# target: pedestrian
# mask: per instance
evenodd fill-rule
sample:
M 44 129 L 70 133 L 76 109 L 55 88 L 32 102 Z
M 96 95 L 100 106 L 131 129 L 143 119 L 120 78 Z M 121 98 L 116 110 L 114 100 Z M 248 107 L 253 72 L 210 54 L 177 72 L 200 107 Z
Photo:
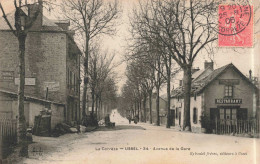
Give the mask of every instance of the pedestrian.
M 130 115 L 128 116 L 129 124 L 131 124 L 131 116 Z
M 139 117 L 135 116 L 134 121 L 135 124 L 137 124 L 138 120 L 138 118 Z

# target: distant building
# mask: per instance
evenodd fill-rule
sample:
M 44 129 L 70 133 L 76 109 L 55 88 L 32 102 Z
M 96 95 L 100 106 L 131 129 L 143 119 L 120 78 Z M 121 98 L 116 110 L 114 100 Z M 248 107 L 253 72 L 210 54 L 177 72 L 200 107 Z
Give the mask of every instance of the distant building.
M 190 112 L 191 124 L 191 130 L 194 132 L 201 132 L 201 126 L 200 119 L 202 115 L 205 115 L 211 123 L 211 130 L 214 130 L 215 126 L 214 124 L 215 120 L 245 120 L 256 117 L 257 103 L 257 99 L 258 88 L 253 84 L 251 80 L 242 74 L 233 64 L 229 64 L 222 67 L 214 70 L 213 65 L 208 65 L 208 63 L 205 63 L 205 69 L 200 71 L 194 72 L 192 76 L 192 84 Z M 175 126 L 183 126 L 184 111 L 183 88 L 184 87 L 180 86 L 172 91 L 171 103 L 171 107 L 175 112 Z
M 167 100 L 166 100 L 160 96 L 159 99 L 159 112 L 160 124 L 166 125 L 167 121 Z M 157 119 L 156 110 L 156 93 L 153 93 L 152 100 L 152 122 L 155 123 L 156 123 Z M 150 119 L 149 103 L 149 99 L 147 99 L 146 104 L 146 118 L 148 122 Z M 142 116 L 144 116 L 144 112 L 142 109 Z
M 69 123 L 80 120 L 81 114 L 79 106 L 80 102 L 80 58 L 81 52 L 74 41 L 73 36 L 74 32 L 69 30 L 70 21 L 54 21 L 49 19 L 42 14 L 39 14 L 28 35 L 26 41 L 26 49 L 25 62 L 26 66 L 25 71 L 25 114 L 29 125 L 33 125 L 33 117 L 40 113 L 38 112 L 47 106 L 52 107 L 53 113 L 52 121 L 61 122 L 65 121 Z M 0 116 L 4 113 L 6 118 L 15 118 L 17 115 L 17 94 L 19 79 L 18 39 L 12 34 L 4 19 L 0 17 L 0 97 L 1 101 L 0 110 Z M 29 11 L 23 9 L 25 15 L 29 13 L 33 14 L 36 7 L 35 5 L 29 5 Z M 14 12 L 7 15 L 11 25 L 14 25 Z

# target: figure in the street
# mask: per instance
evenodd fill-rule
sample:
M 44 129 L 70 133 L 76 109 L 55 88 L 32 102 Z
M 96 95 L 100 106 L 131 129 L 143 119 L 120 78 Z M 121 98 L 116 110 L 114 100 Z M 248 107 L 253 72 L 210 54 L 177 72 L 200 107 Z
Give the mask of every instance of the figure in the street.
M 127 117 L 129 121 L 129 124 L 131 124 L 131 116 L 129 114 L 128 117 Z
M 107 127 L 110 122 L 110 117 L 108 113 L 105 117 L 105 124 Z
M 137 124 L 138 120 L 138 118 L 139 117 L 135 116 L 134 121 L 135 124 Z

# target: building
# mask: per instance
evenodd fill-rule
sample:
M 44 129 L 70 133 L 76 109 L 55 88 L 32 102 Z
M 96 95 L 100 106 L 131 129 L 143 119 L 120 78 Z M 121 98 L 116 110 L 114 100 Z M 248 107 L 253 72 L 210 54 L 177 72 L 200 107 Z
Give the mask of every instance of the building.
M 206 62 L 204 70 L 194 72 L 192 76 L 192 84 L 190 112 L 191 124 L 191 130 L 194 132 L 201 132 L 201 116 L 203 116 L 209 120 L 208 124 L 210 124 L 210 131 L 212 132 L 216 126 L 215 122 L 218 120 L 247 120 L 256 117 L 257 103 L 256 99 L 257 97 L 258 91 L 257 87 L 253 84 L 251 80 L 241 73 L 232 63 L 217 69 L 213 69 L 213 64 Z M 184 104 L 183 95 L 183 87 L 181 86 L 172 91 L 171 103 L 171 107 L 175 110 L 175 124 L 182 127 L 183 123 Z
M 161 96 L 159 98 L 159 112 L 160 124 L 166 125 L 167 121 L 167 100 Z M 152 121 L 154 124 L 157 120 L 156 111 L 156 93 L 153 93 L 152 98 Z M 146 120 L 149 121 L 150 119 L 149 97 L 146 102 Z M 142 109 L 142 116 L 144 116 L 144 112 Z
M 25 68 L 25 113 L 28 125 L 33 125 L 33 120 L 34 116 L 39 114 L 39 111 L 47 107 L 52 108 L 52 121 L 61 122 L 65 121 L 69 123 L 80 120 L 81 114 L 79 106 L 80 102 L 80 57 L 81 53 L 73 38 L 74 32 L 69 30 L 70 21 L 53 21 L 44 16 L 41 11 L 29 32 L 26 41 Z M 0 100 L 1 104 L 0 109 L 1 116 L 4 112 L 6 118 L 15 118 L 17 115 L 17 93 L 19 81 L 19 75 L 18 42 L 17 38 L 13 35 L 8 26 L 3 18 L 0 18 Z M 29 5 L 28 11 L 23 9 L 24 14 L 33 14 L 35 9 L 37 8 L 36 5 Z M 7 15 L 11 25 L 14 25 L 14 12 Z

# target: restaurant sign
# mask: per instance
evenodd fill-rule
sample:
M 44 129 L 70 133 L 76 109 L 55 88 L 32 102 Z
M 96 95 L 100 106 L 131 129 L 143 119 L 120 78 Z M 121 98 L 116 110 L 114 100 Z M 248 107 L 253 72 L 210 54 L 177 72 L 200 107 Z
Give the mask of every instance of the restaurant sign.
M 215 99 L 215 103 L 218 104 L 242 104 L 242 99 Z

